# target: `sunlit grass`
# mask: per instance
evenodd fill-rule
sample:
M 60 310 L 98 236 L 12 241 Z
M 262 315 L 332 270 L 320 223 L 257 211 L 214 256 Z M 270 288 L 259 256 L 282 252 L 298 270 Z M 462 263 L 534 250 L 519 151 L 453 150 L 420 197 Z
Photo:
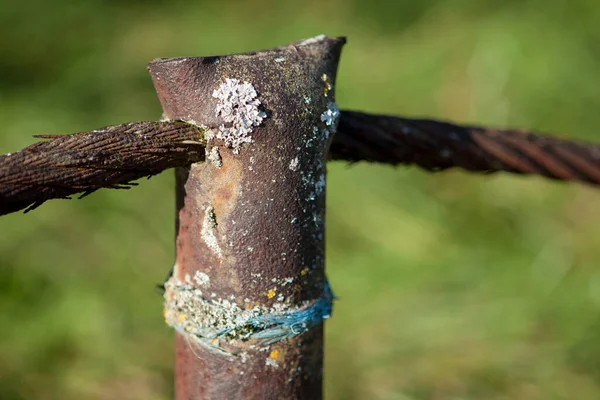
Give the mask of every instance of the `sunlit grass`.
M 600 303 L 600 246 L 600 195 L 592 189 L 522 177 L 478 176 L 454 171 L 433 175 L 412 168 L 334 164 L 329 166 L 327 234 L 328 275 L 338 298 L 333 317 L 327 322 L 326 393 L 329 399 L 600 399 L 600 342 L 597 338 Z M 274 46 L 322 33 L 349 35 L 336 87 L 339 107 L 501 126 L 520 126 L 598 142 L 600 55 L 597 51 L 599 5 L 593 1 L 533 2 L 459 0 L 419 2 L 339 1 L 322 2 L 147 2 L 142 6 L 113 2 L 16 3 L 0 15 L 0 42 L 4 55 L 0 60 L 0 153 L 14 151 L 32 142 L 31 134 L 73 132 L 131 120 L 158 119 L 161 111 L 144 65 L 153 58 L 235 52 Z M 169 171 L 129 191 L 101 191 L 81 201 L 52 201 L 30 214 L 0 217 L 0 397 L 8 399 L 164 399 L 172 397 L 172 333 L 161 321 L 161 298 L 154 288 L 173 264 L 173 176 Z

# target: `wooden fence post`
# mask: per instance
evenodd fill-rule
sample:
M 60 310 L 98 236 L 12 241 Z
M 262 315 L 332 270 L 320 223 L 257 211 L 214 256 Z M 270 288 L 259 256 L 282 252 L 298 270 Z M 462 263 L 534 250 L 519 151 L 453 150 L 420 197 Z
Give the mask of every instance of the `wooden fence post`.
M 176 329 L 175 399 L 318 399 L 322 397 L 323 320 L 330 315 L 332 298 L 324 273 L 325 165 L 331 139 L 336 129 L 339 112 L 334 99 L 334 85 L 340 52 L 345 39 L 320 36 L 272 50 L 217 57 L 162 59 L 151 62 L 149 69 L 166 118 L 172 120 L 184 120 L 206 128 L 206 162 L 177 170 L 177 256 L 173 275 L 165 285 L 165 320 Z

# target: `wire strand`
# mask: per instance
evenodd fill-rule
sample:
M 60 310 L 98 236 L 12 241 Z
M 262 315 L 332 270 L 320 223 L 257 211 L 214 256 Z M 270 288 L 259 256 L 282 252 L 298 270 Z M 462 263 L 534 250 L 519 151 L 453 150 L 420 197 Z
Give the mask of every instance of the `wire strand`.
M 462 126 L 438 121 L 369 114 L 351 111 L 342 111 L 338 128 L 330 150 L 330 160 L 379 162 L 394 165 L 416 165 L 429 171 L 439 171 L 456 167 L 479 173 L 506 172 L 524 174 L 534 174 L 553 179 L 583 182 L 600 186 L 600 145 L 582 143 L 535 134 L 521 130 L 501 130 L 469 126 Z M 83 197 L 101 188 L 127 189 L 135 185 L 135 179 L 152 176 L 166 169 L 184 166 L 205 160 L 205 132 L 196 126 L 182 121 L 163 122 L 132 122 L 69 135 L 41 135 L 35 136 L 46 140 L 31 145 L 16 153 L 0 156 L 0 215 L 22 210 L 30 211 L 51 198 L 67 198 L 78 193 Z

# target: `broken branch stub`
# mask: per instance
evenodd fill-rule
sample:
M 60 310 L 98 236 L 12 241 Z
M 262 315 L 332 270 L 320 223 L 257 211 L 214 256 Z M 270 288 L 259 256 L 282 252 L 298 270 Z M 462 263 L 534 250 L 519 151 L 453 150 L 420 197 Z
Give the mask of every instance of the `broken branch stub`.
M 322 390 L 322 321 L 330 315 L 332 296 L 324 274 L 325 171 L 326 156 L 340 115 L 334 99 L 334 85 L 340 52 L 345 39 L 320 36 L 272 50 L 219 57 L 163 59 L 152 62 L 149 69 L 167 119 L 179 119 L 210 128 L 206 150 L 206 162 L 177 169 L 177 257 L 173 276 L 166 284 L 165 318 L 177 330 L 176 349 L 176 399 L 236 398 L 251 399 L 290 398 L 320 398 Z

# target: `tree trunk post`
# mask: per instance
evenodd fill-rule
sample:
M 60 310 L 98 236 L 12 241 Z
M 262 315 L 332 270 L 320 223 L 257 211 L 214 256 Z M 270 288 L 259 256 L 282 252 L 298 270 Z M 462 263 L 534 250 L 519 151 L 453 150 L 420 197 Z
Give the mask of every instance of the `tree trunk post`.
M 176 170 L 177 214 L 177 255 L 173 275 L 165 284 L 165 320 L 176 330 L 175 399 L 318 399 L 322 397 L 323 354 L 323 320 L 329 317 L 333 299 L 324 271 L 325 187 L 326 157 L 340 115 L 334 99 L 334 85 L 339 57 L 345 39 L 319 36 L 276 49 L 234 55 L 154 60 L 149 68 L 166 119 L 188 121 L 206 129 L 206 161 Z

